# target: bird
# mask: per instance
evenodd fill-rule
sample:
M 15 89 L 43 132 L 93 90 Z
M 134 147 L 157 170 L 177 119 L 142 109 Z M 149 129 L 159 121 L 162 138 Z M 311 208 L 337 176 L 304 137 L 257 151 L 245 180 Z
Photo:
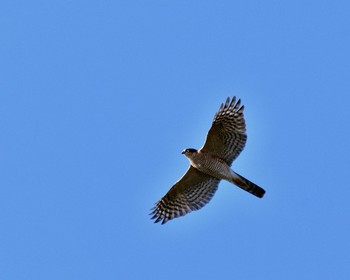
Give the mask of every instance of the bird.
M 237 173 L 231 169 L 231 164 L 238 156 L 244 148 L 247 140 L 246 127 L 244 116 L 244 105 L 241 106 L 241 98 L 236 103 L 236 97 L 234 96 L 231 101 L 229 96 L 224 104 L 223 102 L 215 115 L 210 129 L 207 134 L 204 145 L 198 150 L 189 147 L 181 152 L 190 160 L 190 166 L 186 172 L 154 206 L 151 210 L 152 219 L 155 219 L 155 223 L 165 224 L 170 220 L 183 216 L 195 210 L 199 210 L 211 200 L 217 190 L 220 181 L 225 180 L 233 184 L 259 198 L 264 196 L 265 190 Z

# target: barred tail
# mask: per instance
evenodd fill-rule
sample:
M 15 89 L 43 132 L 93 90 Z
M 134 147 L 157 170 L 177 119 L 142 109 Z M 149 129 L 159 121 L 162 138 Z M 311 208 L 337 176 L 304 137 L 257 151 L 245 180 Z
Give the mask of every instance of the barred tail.
M 231 173 L 235 173 L 234 174 L 231 180 L 232 184 L 233 183 L 244 190 L 260 198 L 261 198 L 264 196 L 265 192 L 265 190 L 256 185 L 240 175 L 234 172 Z

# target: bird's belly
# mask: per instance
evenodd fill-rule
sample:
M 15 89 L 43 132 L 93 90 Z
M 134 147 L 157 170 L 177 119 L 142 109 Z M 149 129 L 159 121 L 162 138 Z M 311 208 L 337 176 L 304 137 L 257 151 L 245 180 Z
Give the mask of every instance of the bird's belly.
M 203 163 L 201 162 L 193 162 L 191 163 L 193 167 L 204 173 L 216 178 L 221 179 L 229 180 L 232 176 L 232 172 L 230 168 L 226 163 L 219 161 L 214 161 L 210 162 L 211 161 Z

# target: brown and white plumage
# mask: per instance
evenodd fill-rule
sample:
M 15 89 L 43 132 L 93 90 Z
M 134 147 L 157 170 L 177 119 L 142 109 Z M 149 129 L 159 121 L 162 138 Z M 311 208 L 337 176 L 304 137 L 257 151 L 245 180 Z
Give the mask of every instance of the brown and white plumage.
M 153 209 L 154 218 L 156 223 L 162 220 L 163 224 L 169 220 L 186 214 L 194 210 L 197 210 L 201 208 L 211 200 L 218 187 L 220 180 L 209 175 L 205 174 L 190 166 L 186 173 L 184 175 L 168 192 L 156 205 Z
M 157 202 L 151 213 L 156 222 L 162 221 L 163 224 L 174 218 L 182 216 L 194 210 L 200 209 L 210 201 L 218 187 L 220 180 L 223 179 L 230 182 L 260 198 L 264 195 L 265 191 L 261 188 L 230 169 L 230 166 L 243 149 L 247 140 L 245 122 L 243 112 L 245 106 L 240 106 L 241 102 L 234 97 L 231 102 L 227 97 L 226 103 L 221 105 L 220 109 L 215 115 L 212 125 L 207 135 L 206 141 L 202 148 L 198 151 L 194 149 L 187 149 L 182 152 L 190 159 L 190 167 L 184 175 L 167 193 L 161 200 Z
M 230 98 L 227 98 L 226 103 L 221 105 L 219 111 L 215 114 L 213 122 L 208 134 L 204 145 L 201 149 L 201 151 L 209 152 L 227 162 L 230 166 L 235 158 L 240 154 L 244 147 L 247 139 L 246 128 L 243 111 L 245 106 L 240 106 L 241 102 L 240 98 L 236 104 L 236 97 L 234 97 L 230 103 Z

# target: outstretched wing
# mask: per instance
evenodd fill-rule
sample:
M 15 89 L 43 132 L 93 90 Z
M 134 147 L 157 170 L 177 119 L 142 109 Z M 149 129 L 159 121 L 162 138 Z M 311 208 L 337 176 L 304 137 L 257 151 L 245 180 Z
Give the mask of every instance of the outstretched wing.
M 172 219 L 185 215 L 191 211 L 200 209 L 210 201 L 218 187 L 219 182 L 220 180 L 203 173 L 191 166 L 190 167 L 182 178 L 177 182 L 175 184 L 161 200 L 157 202 L 151 214 L 156 223 L 162 221 L 163 224 Z
M 236 97 L 234 97 L 230 103 L 230 98 L 227 98 L 226 103 L 221 105 L 219 111 L 215 114 L 212 126 L 209 131 L 204 145 L 200 150 L 213 154 L 226 161 L 230 166 L 243 149 L 247 140 L 246 129 L 243 111 L 245 106 L 241 106 L 241 100 L 239 99 L 236 104 Z

